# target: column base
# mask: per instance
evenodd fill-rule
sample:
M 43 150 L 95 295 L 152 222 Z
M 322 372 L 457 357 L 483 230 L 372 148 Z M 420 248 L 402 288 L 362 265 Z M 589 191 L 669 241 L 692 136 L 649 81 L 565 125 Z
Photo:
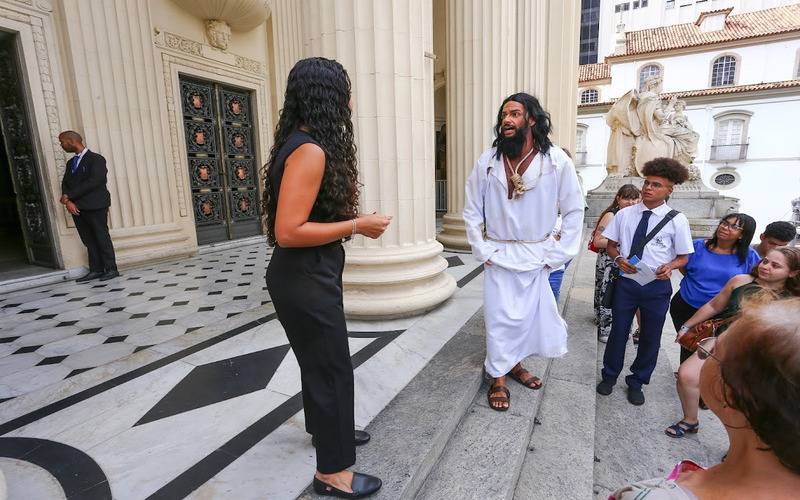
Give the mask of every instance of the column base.
M 437 239 L 447 250 L 462 251 L 469 251 L 471 248 L 467 240 L 465 223 L 461 214 L 456 214 L 448 213 L 443 216 L 443 230 L 437 235 Z
M 344 306 L 346 317 L 353 319 L 394 319 L 422 314 L 436 307 L 452 296 L 456 289 L 455 279 L 446 272 L 448 265 L 441 255 L 443 245 L 435 241 L 410 247 L 380 248 L 348 248 L 346 265 L 343 277 L 344 291 Z

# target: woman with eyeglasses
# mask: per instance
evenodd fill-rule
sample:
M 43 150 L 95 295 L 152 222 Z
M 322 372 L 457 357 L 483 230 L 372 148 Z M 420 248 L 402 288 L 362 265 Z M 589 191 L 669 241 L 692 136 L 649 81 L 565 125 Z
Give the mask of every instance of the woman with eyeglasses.
M 753 305 L 777 299 L 800 296 L 800 248 L 780 247 L 769 252 L 749 274 L 743 274 L 733 277 L 713 299 L 703 306 L 679 328 L 678 339 L 692 327 L 708 319 L 715 318 L 733 318 Z M 702 349 L 698 347 L 698 351 L 691 356 L 678 368 L 677 389 L 683 410 L 683 419 L 664 430 L 667 435 L 674 438 L 682 438 L 688 433 L 697 433 L 699 429 L 698 415 L 700 392 L 700 372 L 705 360 Z M 723 325 L 715 331 L 717 336 L 721 335 L 727 328 Z
M 736 275 L 748 273 L 759 261 L 759 254 L 749 246 L 756 229 L 756 221 L 747 214 L 737 213 L 724 216 L 710 239 L 697 239 L 693 241 L 694 253 L 690 254 L 687 265 L 680 270 L 684 276 L 681 282 L 679 291 L 675 293 L 670 304 L 670 314 L 676 331 L 699 309 L 721 291 L 727 282 Z M 681 346 L 680 360 L 682 364 L 692 353 Z
M 667 478 L 639 482 L 616 491 L 610 498 L 614 500 L 651 499 L 679 500 L 728 498 L 781 500 L 797 499 L 800 488 L 800 353 L 800 298 L 776 301 L 747 309 L 723 336 L 703 341 L 697 351 L 707 358 L 699 377 L 700 392 L 711 410 L 724 425 L 729 437 L 730 449 L 723 463 L 705 469 L 690 461 L 680 462 Z M 764 259 L 780 259 L 773 251 Z M 788 274 L 783 268 L 770 274 Z

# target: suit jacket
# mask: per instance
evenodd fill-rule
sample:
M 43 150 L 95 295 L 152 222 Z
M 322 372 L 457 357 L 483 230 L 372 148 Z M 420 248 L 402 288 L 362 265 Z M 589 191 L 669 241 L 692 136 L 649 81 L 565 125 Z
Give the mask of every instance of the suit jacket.
M 62 183 L 62 194 L 66 194 L 76 205 L 80 210 L 90 210 L 108 208 L 110 204 L 110 194 L 106 186 L 107 180 L 107 170 L 105 158 L 97 153 L 87 150 L 80 162 L 76 173 L 72 173 L 72 160 L 68 161 Z

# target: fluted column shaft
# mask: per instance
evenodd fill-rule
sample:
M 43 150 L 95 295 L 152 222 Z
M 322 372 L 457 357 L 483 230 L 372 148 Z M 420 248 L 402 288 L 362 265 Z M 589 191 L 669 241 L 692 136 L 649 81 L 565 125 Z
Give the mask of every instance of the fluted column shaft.
M 302 2 L 295 0 L 273 0 L 271 5 L 273 24 L 275 55 L 275 73 L 273 77 L 276 83 L 277 95 L 277 109 L 282 108 L 288 73 L 297 61 L 303 58 L 303 23 Z
M 498 108 L 503 99 L 516 90 L 517 41 L 516 36 L 516 0 L 448 0 L 447 5 L 447 151 L 448 209 L 444 219 L 443 231 L 437 237 L 448 248 L 469 249 L 462 215 L 465 195 L 464 188 L 466 180 L 481 152 L 491 145 L 493 138 L 493 127 L 496 121 Z
M 154 225 L 174 221 L 175 207 L 171 194 L 174 190 L 174 183 L 169 176 L 163 139 L 165 135 L 160 117 L 161 109 L 156 83 L 160 73 L 156 70 L 147 0 L 130 0 L 111 2 L 100 0 L 62 0 L 65 23 L 66 50 L 71 61 L 74 80 L 76 128 L 82 131 L 87 147 L 105 156 L 108 166 L 109 189 L 112 195 L 110 214 L 111 227 L 115 229 Z
M 369 318 L 392 318 L 421 313 L 434 307 L 450 297 L 455 289 L 455 281 L 446 273 L 447 263 L 441 256 L 442 246 L 435 239 L 433 88 L 433 60 L 426 56 L 432 52 L 432 0 L 379 0 L 364 2 L 353 0 L 304 0 L 304 54 L 335 58 L 345 66 L 352 81 L 354 112 L 353 117 L 358 145 L 359 167 L 362 183 L 361 210 L 365 212 L 377 211 L 394 217 L 393 222 L 380 240 L 371 240 L 359 237 L 349 245 L 344 276 L 344 304 L 348 317 Z

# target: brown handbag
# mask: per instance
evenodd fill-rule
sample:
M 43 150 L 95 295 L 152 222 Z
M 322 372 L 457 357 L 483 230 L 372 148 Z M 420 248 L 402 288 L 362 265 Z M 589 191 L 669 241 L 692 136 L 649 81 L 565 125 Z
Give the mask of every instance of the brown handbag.
M 734 317 L 711 319 L 704 321 L 690 328 L 684 335 L 679 338 L 678 343 L 686 349 L 693 352 L 697 350 L 697 346 L 700 341 L 710 337 L 715 336 L 719 328 L 732 322 L 736 318 Z

